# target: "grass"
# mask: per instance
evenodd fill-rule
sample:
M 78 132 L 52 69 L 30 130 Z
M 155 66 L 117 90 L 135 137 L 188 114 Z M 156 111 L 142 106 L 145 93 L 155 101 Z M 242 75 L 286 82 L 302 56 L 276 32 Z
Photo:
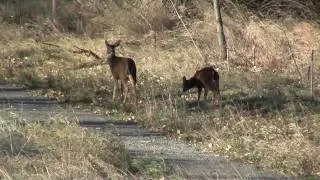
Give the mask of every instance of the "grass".
M 85 129 L 80 128 L 76 121 L 63 116 L 53 117 L 48 121 L 41 124 L 34 122 L 26 122 L 13 111 L 1 111 L 0 125 L 0 135 L 1 139 L 0 148 L 0 168 L 1 170 L 0 177 L 11 179 L 58 179 L 62 178 L 67 179 L 97 179 L 104 178 L 119 179 L 124 178 L 130 166 L 130 160 L 123 146 L 113 137 L 109 134 L 100 134 L 92 133 Z
M 132 161 L 132 166 L 138 171 L 142 173 L 141 176 L 155 179 L 159 179 L 164 177 L 165 174 L 166 176 L 166 177 L 170 174 L 170 170 L 166 169 L 165 163 L 164 163 L 163 159 L 159 158 L 134 158 Z
M 265 168 L 277 169 L 286 174 L 316 174 L 319 169 L 319 137 L 319 115 L 320 106 L 318 99 L 311 99 L 308 94 L 310 92 L 289 76 L 285 74 L 261 73 L 250 73 L 246 72 L 230 75 L 222 73 L 222 105 L 214 107 L 210 102 L 203 102 L 197 109 L 196 100 L 196 93 L 192 95 L 187 95 L 187 102 L 174 94 L 177 86 L 165 88 L 158 88 L 162 90 L 158 98 L 151 93 L 152 89 L 148 89 L 143 94 L 150 97 L 151 101 L 146 101 L 145 107 L 141 107 L 138 113 L 137 119 L 151 127 L 157 127 L 172 133 L 177 137 L 197 144 L 201 150 L 226 155 L 232 159 L 237 160 L 244 160 L 248 162 L 253 163 Z
M 82 62 L 89 62 L 82 56 L 63 51 L 42 63 L 42 59 L 34 60 L 41 65 L 22 69 L 18 67 L 13 68 L 13 74 L 10 81 L 26 84 L 30 87 L 41 87 L 46 89 L 37 92 L 44 96 L 57 97 L 59 101 L 80 104 L 96 112 L 122 119 L 133 119 L 153 129 L 163 130 L 178 138 L 194 143 L 204 151 L 227 155 L 231 159 L 254 163 L 262 167 L 276 169 L 286 174 L 316 174 L 319 170 L 319 127 L 318 115 L 320 108 L 318 99 L 310 99 L 308 89 L 294 76 L 287 72 L 273 72 L 267 71 L 251 72 L 242 68 L 231 74 L 220 70 L 222 102 L 220 106 L 215 107 L 209 102 L 201 102 L 199 109 L 196 105 L 196 95 L 191 93 L 182 98 L 180 90 L 182 73 L 190 68 L 193 63 L 196 67 L 197 61 L 183 66 L 183 57 L 192 60 L 187 54 L 178 54 L 176 49 L 169 52 L 159 49 L 157 53 L 151 53 L 152 57 L 146 51 L 152 49 L 147 46 L 136 59 L 138 65 L 139 89 L 139 102 L 136 108 L 131 101 L 125 107 L 117 101 L 113 102 L 110 98 L 112 93 L 112 79 L 106 65 L 88 68 L 72 70 L 73 67 Z M 39 45 L 39 52 L 36 56 L 44 57 L 54 49 Z M 72 43 L 87 41 L 78 39 L 72 39 Z M 158 64 L 150 65 L 149 60 L 153 61 L 158 60 Z M 70 58 L 66 60 L 56 60 L 57 57 Z M 96 40 L 87 40 L 91 44 Z M 104 48 L 102 43 L 96 46 Z M 64 42 L 63 38 L 57 42 Z M 319 94 L 316 88 L 315 95 Z M 191 76 L 190 71 L 186 76 Z M 173 60 L 177 57 L 177 61 Z
M 319 50 L 318 40 L 319 28 L 315 23 L 287 18 L 280 22 L 270 19 L 262 19 L 258 18 L 248 21 L 232 16 L 224 15 L 225 30 L 229 48 L 231 72 L 226 72 L 226 62 L 217 58 L 218 53 L 216 36 L 211 30 L 215 28 L 213 14 L 209 5 L 203 8 L 203 19 L 186 19 L 187 26 L 192 34 L 198 49 L 194 46 L 185 30 L 179 26 L 171 26 L 177 20 L 162 16 L 161 21 L 154 22 L 157 17 L 169 14 L 161 11 L 147 18 L 158 28 L 163 27 L 156 22 L 170 21 L 167 28 L 158 29 L 156 47 L 153 37 L 147 34 L 152 28 L 140 17 L 136 24 L 122 14 L 114 12 L 115 8 L 105 13 L 105 18 L 115 14 L 117 22 L 111 18 L 107 18 L 112 26 L 107 32 L 96 36 L 98 38 L 81 37 L 70 34 L 57 34 L 53 36 L 45 36 L 41 40 L 64 46 L 60 48 L 49 46 L 39 43 L 15 26 L 11 25 L 1 27 L 4 44 L 0 46 L 2 50 L 0 66 L 2 69 L 0 79 L 7 82 L 22 83 L 32 88 L 43 88 L 37 94 L 55 97 L 62 102 L 74 103 L 95 112 L 123 119 L 133 119 L 151 128 L 165 131 L 174 137 L 194 143 L 200 150 L 228 156 L 230 159 L 250 162 L 262 167 L 274 169 L 289 175 L 319 175 L 320 170 L 319 115 L 319 82 L 318 73 L 315 74 L 315 99 L 309 97 L 307 73 L 310 49 Z M 115 39 L 122 38 L 122 44 L 116 53 L 134 58 L 138 66 L 139 100 L 137 108 L 132 101 L 125 105 L 121 105 L 118 100 L 114 102 L 110 100 L 112 92 L 112 77 L 106 65 L 101 65 L 79 69 L 79 65 L 95 60 L 82 55 L 74 54 L 69 50 L 75 45 L 93 50 L 102 56 L 106 53 L 102 39 Z M 220 106 L 214 106 L 209 102 L 201 102 L 199 109 L 196 105 L 196 94 L 186 94 L 182 98 L 180 90 L 183 76 L 191 77 L 195 71 L 207 63 L 215 65 L 221 75 L 221 87 L 222 101 Z M 162 172 L 161 167 L 154 172 L 151 164 L 150 173 L 157 176 L 158 171 Z M 135 13 L 143 12 L 145 17 L 149 11 L 134 9 Z M 303 76 L 298 75 L 295 62 Z M 315 71 L 320 69 L 316 64 Z M 247 15 L 241 12 L 241 17 Z M 203 57 L 199 57 L 199 50 Z

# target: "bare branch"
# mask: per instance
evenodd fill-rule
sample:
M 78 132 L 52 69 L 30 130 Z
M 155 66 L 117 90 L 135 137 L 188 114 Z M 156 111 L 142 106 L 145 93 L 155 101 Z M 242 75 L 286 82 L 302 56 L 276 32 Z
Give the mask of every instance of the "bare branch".
M 99 60 L 103 59 L 102 58 L 92 51 L 88 49 L 79 48 L 78 46 L 73 46 L 77 49 L 79 50 L 75 51 L 71 51 L 74 53 L 80 54 L 84 54 L 88 57 L 92 56 L 96 59 Z
M 75 49 L 69 49 L 56 44 L 44 42 L 41 42 L 42 44 L 50 46 L 61 49 L 65 51 L 71 52 L 77 54 L 84 54 L 88 57 L 92 56 L 93 57 L 99 61 L 95 61 L 84 63 L 81 64 L 76 67 L 72 68 L 73 70 L 85 68 L 89 68 L 95 66 L 101 65 L 105 63 L 104 59 L 102 58 L 94 52 L 92 50 L 88 49 L 81 48 L 77 46 L 74 46 Z M 75 50 L 76 49 L 78 50 Z

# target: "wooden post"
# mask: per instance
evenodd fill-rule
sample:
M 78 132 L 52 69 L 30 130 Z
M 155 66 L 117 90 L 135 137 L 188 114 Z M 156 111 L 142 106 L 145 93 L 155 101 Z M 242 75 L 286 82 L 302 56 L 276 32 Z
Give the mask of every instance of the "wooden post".
M 256 66 L 256 47 L 255 43 L 252 50 L 253 52 L 252 51 L 253 54 L 253 65 Z
M 158 32 L 154 31 L 154 45 L 155 51 L 157 48 L 157 33 Z
M 310 69 L 310 92 L 312 99 L 313 97 L 313 76 L 314 62 L 314 50 L 312 50 L 311 54 Z

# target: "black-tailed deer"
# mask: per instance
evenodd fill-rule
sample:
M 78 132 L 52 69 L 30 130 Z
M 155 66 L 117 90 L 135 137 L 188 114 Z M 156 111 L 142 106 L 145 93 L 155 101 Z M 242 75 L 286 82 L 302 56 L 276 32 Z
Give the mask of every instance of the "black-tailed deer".
M 120 40 L 117 41 L 113 43 L 109 43 L 106 39 L 105 43 L 107 50 L 107 62 L 109 65 L 112 75 L 114 79 L 113 100 L 115 99 L 119 81 L 120 81 L 121 87 L 121 93 L 123 96 L 123 102 L 125 103 L 127 98 L 128 90 L 128 86 L 129 74 L 132 76 L 134 89 L 135 98 L 137 98 L 136 91 L 137 76 L 136 74 L 137 72 L 135 63 L 132 58 L 120 57 L 116 56 L 115 52 L 115 48 L 120 45 Z
M 185 92 L 190 89 L 193 88 L 198 88 L 198 105 L 199 103 L 201 94 L 203 87 L 204 89 L 204 98 L 206 101 L 208 92 L 210 90 L 213 92 L 215 99 L 218 95 L 220 99 L 219 80 L 219 76 L 218 72 L 213 69 L 213 67 L 205 67 L 195 73 L 194 76 L 187 80 L 185 76 L 183 78 L 183 92 Z

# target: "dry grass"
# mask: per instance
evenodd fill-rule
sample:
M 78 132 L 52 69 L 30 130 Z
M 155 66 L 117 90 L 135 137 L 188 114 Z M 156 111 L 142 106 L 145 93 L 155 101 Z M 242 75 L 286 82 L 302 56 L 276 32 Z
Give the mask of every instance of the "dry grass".
M 101 134 L 93 133 L 81 128 L 75 121 L 61 115 L 52 118 L 43 124 L 28 122 L 24 122 L 22 118 L 15 111 L 2 111 L 0 120 L 1 124 L 0 128 L 1 140 L 0 144 L 1 148 L 0 155 L 1 155 L 0 168 L 2 173 L 0 176 L 6 176 L 10 179 L 79 179 L 99 179 L 103 178 L 122 179 L 129 167 L 130 161 L 122 145 L 117 142 L 119 141 L 108 134 Z
M 310 50 L 319 50 L 319 27 L 314 23 L 287 18 L 280 22 L 268 19 L 260 19 L 253 15 L 250 19 L 240 9 L 237 17 L 224 14 L 225 27 L 230 55 L 232 73 L 225 72 L 226 62 L 217 58 L 217 46 L 213 13 L 209 3 L 201 6 L 204 12 L 202 19 L 187 19 L 186 23 L 195 40 L 198 49 L 194 46 L 185 30 L 162 9 L 153 14 L 148 11 L 158 7 L 156 2 L 151 8 L 131 9 L 135 13 L 133 19 L 127 17 L 129 10 L 112 9 L 95 20 L 104 23 L 103 17 L 107 17 L 110 27 L 106 25 L 108 32 L 99 34 L 97 39 L 81 38 L 71 35 L 60 34 L 43 39 L 70 49 L 75 45 L 93 50 L 103 57 L 105 53 L 103 39 L 123 39 L 118 54 L 131 57 L 137 62 L 140 100 L 137 108 L 130 103 L 122 108 L 119 103 L 110 101 L 112 84 L 111 75 L 106 65 L 74 70 L 79 64 L 94 60 L 81 55 L 73 54 L 65 50 L 39 44 L 23 35 L 15 37 L 9 29 L 15 29 L 19 35 L 25 33 L 13 26 L 4 31 L 5 37 L 10 37 L 3 41 L 1 57 L 5 60 L 1 62 L 3 80 L 24 83 L 32 87 L 45 87 L 42 93 L 59 98 L 63 101 L 88 103 L 101 113 L 121 117 L 130 118 L 134 117 L 140 122 L 152 128 L 166 130 L 174 136 L 194 143 L 202 150 L 226 155 L 233 159 L 238 159 L 254 163 L 265 168 L 273 168 L 287 174 L 319 175 L 320 170 L 319 143 L 319 115 L 320 110 L 319 99 L 309 99 L 307 73 Z M 222 105 L 216 108 L 208 102 L 202 102 L 199 109 L 194 104 L 195 94 L 186 95 L 187 100 L 181 97 L 180 88 L 183 74 L 190 78 L 197 69 L 208 63 L 214 64 L 221 74 Z M 174 22 L 178 26 L 168 26 L 157 33 L 156 49 L 153 36 L 145 35 L 151 30 L 156 30 L 164 24 Z M 319 95 L 319 85 L 318 73 L 316 73 L 315 88 L 315 96 Z M 297 68 L 302 74 L 302 78 L 297 72 Z M 199 49 L 203 57 L 199 56 Z M 315 69 L 319 70 L 318 63 Z M 111 20 L 111 15 L 116 18 Z
M 194 143 L 203 151 L 213 152 L 226 155 L 232 159 L 243 160 L 256 164 L 262 167 L 276 169 L 286 174 L 317 174 L 320 168 L 319 145 L 319 118 L 318 113 L 320 109 L 319 101 L 310 99 L 306 95 L 307 91 L 296 83 L 296 88 L 294 83 L 289 84 L 285 83 L 291 80 L 286 77 L 278 77 L 278 75 L 266 74 L 261 75 L 249 73 L 241 73 L 228 77 L 228 74 L 223 74 L 222 89 L 222 94 L 223 100 L 221 106 L 213 107 L 211 103 L 201 103 L 201 108 L 197 108 L 195 94 L 188 99 L 189 102 L 185 102 L 175 94 L 176 87 L 166 87 L 164 84 L 157 93 L 151 90 L 154 88 L 149 89 L 144 92 L 146 99 L 137 114 L 137 118 L 147 125 L 165 130 L 174 133 L 177 138 L 181 138 Z M 283 87 L 276 87 L 281 83 Z M 248 79 L 240 79 L 240 76 Z M 266 76 L 273 79 L 265 79 Z

